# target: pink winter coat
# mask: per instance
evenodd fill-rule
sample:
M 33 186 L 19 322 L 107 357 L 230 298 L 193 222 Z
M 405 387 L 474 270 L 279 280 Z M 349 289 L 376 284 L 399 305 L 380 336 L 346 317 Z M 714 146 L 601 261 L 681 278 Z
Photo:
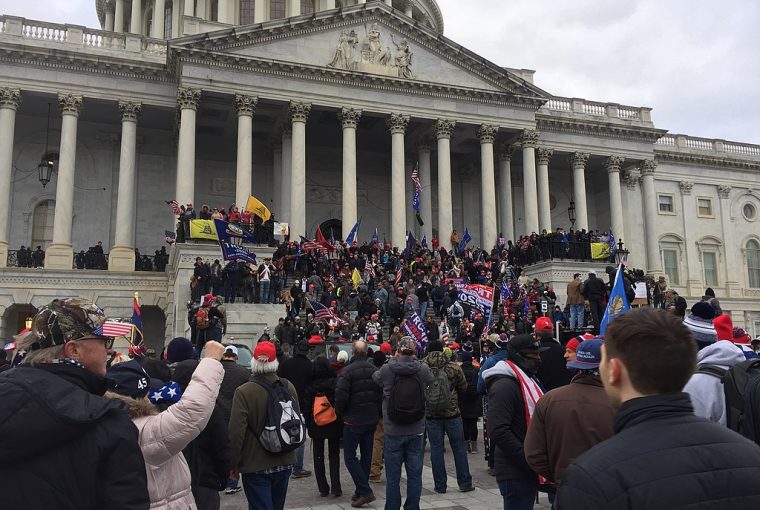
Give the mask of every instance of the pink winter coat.
M 214 406 L 224 374 L 224 370 L 221 363 L 213 359 L 202 359 L 193 374 L 191 381 L 180 401 L 161 413 L 146 399 L 140 400 L 118 397 L 128 402 L 130 415 L 139 432 L 139 442 L 145 462 L 151 509 L 166 510 L 180 510 L 197 509 L 191 490 L 191 475 L 182 451 L 205 428 L 213 410 Z

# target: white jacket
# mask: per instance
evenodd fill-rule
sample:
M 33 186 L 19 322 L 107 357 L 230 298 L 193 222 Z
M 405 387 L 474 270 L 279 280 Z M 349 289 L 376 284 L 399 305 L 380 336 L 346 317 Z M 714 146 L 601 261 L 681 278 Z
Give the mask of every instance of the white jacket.
M 726 426 L 726 408 L 723 384 L 720 379 L 713 375 L 696 373 L 688 381 L 683 391 L 689 394 L 694 408 L 694 414 Z M 725 370 L 730 368 L 746 359 L 741 349 L 729 341 L 718 341 L 700 350 L 697 356 L 697 364 L 716 366 Z

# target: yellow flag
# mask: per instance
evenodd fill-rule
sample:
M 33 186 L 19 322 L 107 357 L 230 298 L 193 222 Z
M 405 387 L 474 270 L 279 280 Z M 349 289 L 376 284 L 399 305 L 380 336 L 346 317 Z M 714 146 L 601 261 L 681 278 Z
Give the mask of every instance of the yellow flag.
M 249 212 L 261 218 L 264 223 L 269 220 L 271 216 L 271 213 L 267 207 L 261 202 L 256 198 L 251 195 L 248 199 L 244 210 Z
M 196 220 L 190 220 L 190 237 L 194 239 L 207 239 L 217 241 L 218 239 L 216 228 L 213 220 Z
M 352 273 L 352 280 L 354 288 L 357 289 L 361 281 L 361 276 L 357 268 L 354 268 L 353 272 Z
M 610 251 L 610 245 L 607 243 L 591 243 L 591 252 L 593 260 L 605 259 L 609 259 L 611 254 Z

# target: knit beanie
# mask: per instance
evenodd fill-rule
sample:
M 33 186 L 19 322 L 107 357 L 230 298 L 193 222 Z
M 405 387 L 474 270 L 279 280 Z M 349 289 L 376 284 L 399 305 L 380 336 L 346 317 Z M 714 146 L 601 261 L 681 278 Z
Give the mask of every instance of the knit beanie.
M 692 307 L 691 312 L 684 320 L 684 324 L 692 333 L 699 349 L 701 349 L 717 341 L 718 337 L 713 323 L 714 312 L 712 307 L 707 302 L 698 302 Z
M 195 351 L 192 343 L 189 339 L 182 337 L 175 337 L 168 345 L 166 349 L 168 363 L 175 363 L 189 359 L 195 359 Z
M 430 352 L 442 352 L 444 349 L 443 345 L 440 341 L 436 340 L 432 340 L 434 341 L 429 341 L 427 345 L 427 351 Z
M 733 325 L 731 317 L 727 314 L 723 314 L 718 316 L 713 320 L 713 324 L 716 331 L 718 340 L 733 341 Z

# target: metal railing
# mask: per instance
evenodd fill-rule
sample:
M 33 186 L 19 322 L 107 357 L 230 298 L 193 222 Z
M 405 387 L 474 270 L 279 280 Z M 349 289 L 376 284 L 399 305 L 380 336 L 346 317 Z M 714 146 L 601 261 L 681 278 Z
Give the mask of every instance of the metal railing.
M 78 252 L 74 254 L 72 269 L 85 270 L 108 270 L 109 253 L 82 252 Z M 40 268 L 44 267 L 44 251 L 42 257 L 34 255 L 34 251 L 19 258 L 19 250 L 9 250 L 7 258 L 7 267 L 13 267 Z M 164 272 L 168 263 L 168 257 L 149 255 L 142 255 L 136 260 L 135 267 L 135 271 Z

